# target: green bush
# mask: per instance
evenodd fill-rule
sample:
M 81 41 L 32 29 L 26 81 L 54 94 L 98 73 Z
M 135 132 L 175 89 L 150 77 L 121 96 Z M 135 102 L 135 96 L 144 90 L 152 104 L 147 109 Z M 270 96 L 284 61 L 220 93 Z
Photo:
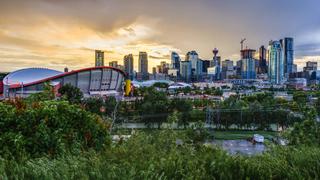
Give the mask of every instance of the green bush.
M 92 148 L 96 150 L 101 150 L 104 146 L 109 144 L 110 139 L 108 133 L 108 127 L 99 117 L 88 112 L 75 105 L 71 105 L 67 102 L 63 101 L 51 101 L 35 102 L 31 105 L 27 105 L 21 100 L 11 101 L 10 104 L 0 103 L 0 156 L 5 157 L 13 157 L 17 158 L 26 157 L 39 157 L 43 155 L 54 156 L 62 154 L 71 151 L 82 151 Z

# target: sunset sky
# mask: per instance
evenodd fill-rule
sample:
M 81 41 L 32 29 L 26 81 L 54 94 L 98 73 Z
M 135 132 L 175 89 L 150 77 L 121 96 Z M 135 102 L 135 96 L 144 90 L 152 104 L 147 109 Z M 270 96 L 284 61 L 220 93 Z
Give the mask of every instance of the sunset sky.
M 62 70 L 66 65 L 70 69 L 76 69 L 90 66 L 94 66 L 94 49 L 104 50 L 106 63 L 116 60 L 122 65 L 124 55 L 131 53 L 135 55 L 135 67 L 137 67 L 137 56 L 139 51 L 146 51 L 149 55 L 149 71 L 154 66 L 165 60 L 169 61 L 171 51 L 176 51 L 182 56 L 191 50 L 196 50 L 202 59 L 212 59 L 212 48 L 217 47 L 223 59 L 231 59 L 235 61 L 239 59 L 240 39 L 244 37 L 248 39 L 245 45 L 256 50 L 260 45 L 267 45 L 270 40 L 277 40 L 286 36 L 295 38 L 295 63 L 301 68 L 306 60 L 317 61 L 320 66 L 320 0 L 315 0 L 0 0 L 0 72 L 9 71 L 27 67 L 44 67 Z

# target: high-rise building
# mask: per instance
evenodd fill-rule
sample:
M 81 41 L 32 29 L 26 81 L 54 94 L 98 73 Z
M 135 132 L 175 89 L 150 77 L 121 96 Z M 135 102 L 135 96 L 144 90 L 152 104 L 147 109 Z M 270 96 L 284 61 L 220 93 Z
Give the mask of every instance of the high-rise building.
M 208 71 L 207 70 L 210 66 L 210 60 L 202 60 L 202 72 L 206 74 Z
M 104 52 L 100 50 L 95 50 L 95 65 L 96 67 L 103 66 L 104 66 Z
M 269 64 L 268 71 L 269 81 L 274 84 L 282 84 L 284 79 L 284 69 L 283 50 L 281 44 L 279 41 L 271 41 L 269 42 L 268 51 L 268 60 Z
M 191 51 L 186 54 L 186 59 L 184 60 L 189 61 L 192 63 L 192 69 L 196 69 L 197 65 L 197 62 L 199 59 L 198 53 L 195 51 Z
M 198 53 L 195 51 L 191 51 L 186 54 L 186 61 L 190 61 L 192 66 L 192 76 L 194 81 L 195 79 L 195 81 L 200 79 L 202 75 L 202 70 L 203 66 L 202 62 L 199 58 Z
M 109 66 L 112 67 L 113 67 L 117 68 L 118 66 L 118 62 L 116 61 L 111 61 L 110 63 L 109 61 Z
M 298 65 L 294 64 L 293 65 L 292 73 L 296 73 L 298 70 L 297 66 Z M 290 74 L 289 73 L 289 75 L 290 75 Z
M 180 75 L 182 80 L 186 82 L 190 82 L 191 81 L 192 71 L 192 65 L 191 61 L 181 61 L 180 64 Z
M 125 71 L 127 73 L 130 79 L 133 79 L 134 74 L 133 70 L 134 64 L 133 66 L 134 62 L 133 55 L 131 54 L 129 54 L 123 57 L 125 58 L 123 59 L 124 63 L 123 62 Z
M 162 73 L 164 74 L 168 74 L 169 65 L 170 64 L 166 63 L 166 61 L 162 61 L 160 62 Z
M 256 60 L 254 59 L 255 51 L 256 50 L 250 49 L 243 49 L 245 50 L 241 50 L 241 69 L 241 75 L 243 79 L 256 79 Z
M 236 68 L 235 66 L 236 72 L 236 76 L 240 77 L 241 75 L 242 61 L 243 60 L 238 60 L 236 63 Z
M 262 45 L 259 49 L 259 59 L 258 74 L 266 74 L 268 70 L 267 66 L 267 62 L 266 57 L 267 51 L 265 47 L 263 46 Z
M 146 52 L 139 52 L 138 70 L 138 71 L 141 75 L 143 80 L 149 79 L 148 78 L 148 56 Z
M 181 60 L 179 55 L 177 54 L 179 53 L 173 52 L 171 54 L 171 68 L 174 69 L 180 69 L 180 62 Z
M 294 42 L 293 38 L 289 38 L 287 37 L 285 38 L 280 40 L 280 43 L 282 47 L 283 55 L 283 62 L 284 64 L 283 69 L 285 77 L 289 78 L 289 74 L 293 72 L 294 56 Z
M 222 68 L 221 75 L 221 79 L 229 79 L 229 77 L 234 75 L 234 68 L 233 61 L 229 60 L 226 60 L 222 62 Z
M 307 62 L 306 63 L 306 67 L 303 68 L 303 70 L 304 72 L 317 71 L 317 62 L 313 61 L 309 61 Z

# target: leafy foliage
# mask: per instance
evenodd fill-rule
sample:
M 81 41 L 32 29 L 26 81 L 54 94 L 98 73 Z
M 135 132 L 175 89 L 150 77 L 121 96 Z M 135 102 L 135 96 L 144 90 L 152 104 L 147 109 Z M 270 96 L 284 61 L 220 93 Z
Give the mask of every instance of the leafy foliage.
M 55 99 L 54 89 L 53 88 L 50 84 L 51 83 L 47 82 L 45 84 L 44 82 L 44 87 L 43 91 L 39 93 L 31 94 L 27 99 L 28 102 L 30 103 L 42 101 L 48 100 L 52 100 Z
M 147 125 L 151 123 L 158 123 L 158 127 L 159 129 L 162 123 L 162 122 L 166 121 L 168 114 L 168 109 L 169 101 L 166 94 L 165 93 L 156 91 L 154 88 L 149 88 L 144 97 L 142 102 L 140 111 L 144 121 Z
M 164 83 L 158 82 L 154 84 L 153 87 L 160 88 L 168 89 L 167 88 L 169 87 L 168 83 Z
M 111 116 L 111 115 L 115 108 L 117 102 L 116 101 L 115 97 L 100 98 L 98 97 L 89 97 L 91 98 L 86 98 L 82 100 L 82 104 L 85 108 L 86 110 L 99 115 L 102 116 L 104 115 Z
M 75 105 L 71 105 L 67 102 L 63 101 L 49 101 L 35 102 L 29 106 L 20 100 L 19 100 L 6 103 L 0 103 L 0 146 L 1 144 L 0 153 L 1 157 L 13 157 L 18 158 L 26 156 L 27 157 L 39 157 L 43 155 L 55 156 L 69 152 L 85 150 L 92 148 L 96 150 L 100 150 L 104 147 L 109 144 L 109 136 L 107 132 L 108 126 L 98 117 L 90 113 L 89 113 Z
M 82 98 L 83 98 L 83 94 L 80 89 L 76 87 L 71 85 L 72 84 L 67 84 L 63 86 L 59 89 L 59 93 L 61 94 L 62 98 L 70 102 L 71 103 L 75 104 L 79 104 L 80 103 Z

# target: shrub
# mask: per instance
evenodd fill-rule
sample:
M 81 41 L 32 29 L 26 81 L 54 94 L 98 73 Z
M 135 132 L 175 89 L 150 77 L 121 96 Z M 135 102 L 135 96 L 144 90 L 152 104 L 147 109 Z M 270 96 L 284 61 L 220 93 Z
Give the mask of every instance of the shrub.
M 52 157 L 68 152 L 83 151 L 91 148 L 96 150 L 100 150 L 111 142 L 108 133 L 108 126 L 99 117 L 88 112 L 75 105 L 71 105 L 67 102 L 63 101 L 50 101 L 36 102 L 31 105 L 20 105 L 24 103 L 17 101 L 10 104 L 0 103 L 0 155 L 3 157 L 12 157 L 19 158 L 24 156 L 31 157 L 39 157 L 43 155 L 48 155 Z

